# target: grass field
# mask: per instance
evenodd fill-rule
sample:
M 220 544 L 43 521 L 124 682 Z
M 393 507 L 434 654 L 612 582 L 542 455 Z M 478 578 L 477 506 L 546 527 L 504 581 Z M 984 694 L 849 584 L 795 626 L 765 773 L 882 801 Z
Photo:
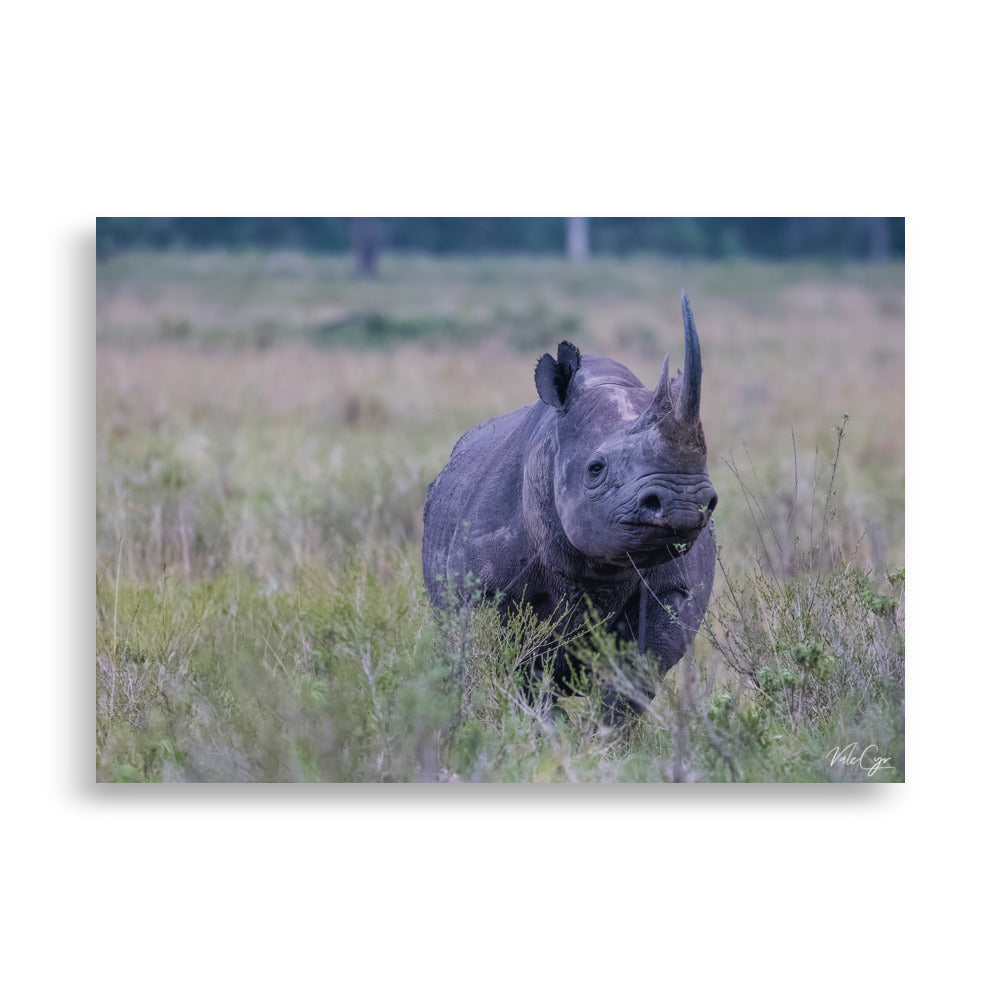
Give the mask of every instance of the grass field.
M 284 254 L 177 254 L 125 255 L 97 265 L 96 765 L 98 781 L 672 780 L 747 781 L 902 780 L 904 773 L 903 266 L 682 262 L 643 258 L 572 265 L 561 260 L 386 258 L 379 282 L 356 283 L 349 260 Z M 432 614 L 420 577 L 421 513 L 425 492 L 460 434 L 481 420 L 533 401 L 533 361 L 563 339 L 621 361 L 654 385 L 665 351 L 682 364 L 681 286 L 690 294 L 701 338 L 705 370 L 702 409 L 714 486 L 720 562 L 708 618 L 690 655 L 669 674 L 650 713 L 625 731 L 607 728 L 588 689 L 562 701 L 563 712 L 545 717 L 511 679 L 545 633 L 545 624 L 526 619 L 504 625 L 491 608 L 440 618 Z M 597 673 L 645 667 L 634 650 L 612 648 L 595 633 L 590 654 Z

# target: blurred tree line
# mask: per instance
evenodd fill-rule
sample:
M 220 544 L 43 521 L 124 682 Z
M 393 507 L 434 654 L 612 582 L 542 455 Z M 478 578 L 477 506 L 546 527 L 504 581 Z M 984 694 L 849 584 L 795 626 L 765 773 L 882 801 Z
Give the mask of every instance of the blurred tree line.
M 98 217 L 96 226 L 98 259 L 133 249 L 291 249 L 321 253 L 353 253 L 360 276 L 375 276 L 379 252 L 417 252 L 433 254 L 506 254 L 567 255 L 577 260 L 593 255 L 658 254 L 716 259 L 742 255 L 775 260 L 805 257 L 840 259 L 883 259 L 903 257 L 905 244 L 905 220 L 901 217 L 796 217 L 606 218 L 420 217 L 366 219 L 269 217 Z

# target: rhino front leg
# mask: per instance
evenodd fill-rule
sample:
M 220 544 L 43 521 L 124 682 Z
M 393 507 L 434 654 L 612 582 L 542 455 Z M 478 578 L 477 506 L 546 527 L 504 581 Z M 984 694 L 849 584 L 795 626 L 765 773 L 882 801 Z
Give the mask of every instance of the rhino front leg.
M 663 674 L 680 659 L 693 638 L 698 622 L 692 625 L 686 620 L 691 616 L 685 613 L 690 601 L 690 593 L 687 588 L 677 587 L 653 593 L 643 581 L 634 595 L 626 605 L 615 627 L 617 633 L 624 641 L 634 641 L 640 652 L 651 652 L 659 662 Z
M 681 614 L 686 596 L 683 590 L 666 591 L 657 596 L 641 583 L 613 626 L 614 633 L 624 642 L 634 642 L 640 653 L 650 653 L 654 664 L 650 667 L 620 661 L 615 664 L 612 676 L 605 679 L 602 693 L 605 715 L 609 722 L 620 724 L 627 716 L 644 712 L 656 694 L 659 682 L 671 666 L 680 659 L 689 641 Z

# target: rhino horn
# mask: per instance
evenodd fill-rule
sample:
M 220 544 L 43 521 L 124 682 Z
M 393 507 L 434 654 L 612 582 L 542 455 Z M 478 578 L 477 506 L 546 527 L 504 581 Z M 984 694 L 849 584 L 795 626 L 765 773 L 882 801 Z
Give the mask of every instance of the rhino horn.
M 665 358 L 658 383 L 642 423 L 654 421 L 658 423 L 671 418 L 682 424 L 696 424 L 699 418 L 702 369 L 699 342 L 687 293 L 682 290 L 682 310 L 685 332 L 685 367 L 679 374 L 680 388 L 671 382 L 669 353 Z
M 659 381 L 647 411 L 657 422 L 668 417 L 672 412 L 673 408 L 670 391 L 670 358 L 668 353 L 664 360 Z
M 700 347 L 691 307 L 686 291 L 682 290 L 681 300 L 685 337 L 685 360 L 681 383 L 681 393 L 674 415 L 681 423 L 696 424 L 699 418 L 702 372 Z

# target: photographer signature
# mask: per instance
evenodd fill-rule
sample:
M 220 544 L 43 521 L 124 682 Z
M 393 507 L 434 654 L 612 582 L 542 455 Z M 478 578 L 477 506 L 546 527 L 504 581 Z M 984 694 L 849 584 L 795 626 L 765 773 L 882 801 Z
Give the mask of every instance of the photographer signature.
M 878 756 L 879 751 L 877 745 L 871 744 L 865 746 L 858 754 L 859 742 L 854 742 L 843 747 L 836 746 L 825 755 L 831 766 L 838 764 L 853 766 L 857 766 L 870 777 L 880 770 L 896 770 L 888 763 L 893 758 Z

